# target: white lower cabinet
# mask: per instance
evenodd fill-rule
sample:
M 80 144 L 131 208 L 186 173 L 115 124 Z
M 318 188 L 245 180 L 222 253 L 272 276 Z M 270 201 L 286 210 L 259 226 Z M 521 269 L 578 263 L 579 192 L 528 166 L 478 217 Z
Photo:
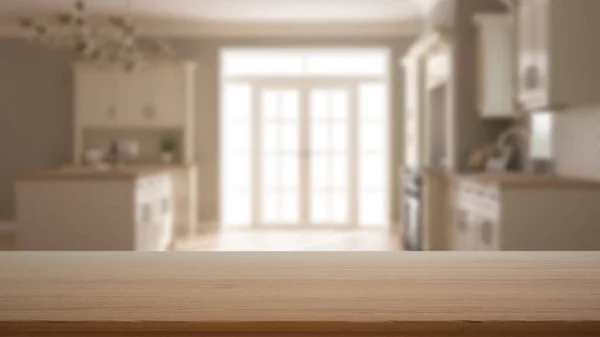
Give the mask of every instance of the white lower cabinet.
M 564 181 L 556 183 L 557 180 L 531 177 L 532 181 L 518 184 L 514 182 L 504 183 L 501 178 L 499 182 L 478 183 L 473 179 L 464 179 L 458 183 L 455 217 L 453 221 L 453 250 L 466 251 L 573 251 L 600 250 L 600 210 L 597 206 L 600 202 L 600 184 Z

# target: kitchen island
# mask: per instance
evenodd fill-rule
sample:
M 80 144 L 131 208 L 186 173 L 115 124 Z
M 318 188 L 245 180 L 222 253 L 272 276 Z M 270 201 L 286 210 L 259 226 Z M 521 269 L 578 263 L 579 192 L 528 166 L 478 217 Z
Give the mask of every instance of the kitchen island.
M 82 167 L 68 167 L 54 170 L 30 173 L 20 177 L 16 183 L 17 222 L 16 235 L 16 250 L 51 251 L 150 251 L 165 250 L 170 245 L 173 229 L 173 203 L 172 180 L 168 170 L 161 168 L 146 168 L 126 167 L 101 170 Z

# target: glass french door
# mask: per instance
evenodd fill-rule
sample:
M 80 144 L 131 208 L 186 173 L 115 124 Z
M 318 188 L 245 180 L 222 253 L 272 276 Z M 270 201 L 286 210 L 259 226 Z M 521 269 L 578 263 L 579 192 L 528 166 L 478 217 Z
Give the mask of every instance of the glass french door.
M 307 163 L 309 184 L 307 190 L 307 195 L 310 207 L 308 211 L 308 223 L 315 225 L 344 226 L 354 226 L 356 221 L 350 210 L 354 209 L 354 195 L 351 184 L 355 179 L 350 179 L 353 174 L 351 170 L 354 157 L 352 151 L 353 147 L 349 140 L 356 138 L 351 135 L 353 128 L 353 112 L 351 100 L 354 96 L 350 88 L 338 87 L 314 87 L 307 91 L 308 99 L 307 126 L 309 159 Z
M 303 86 L 266 85 L 257 87 L 255 93 L 255 112 L 253 127 L 254 143 L 253 170 L 254 174 L 253 223 L 257 226 L 315 227 L 320 226 L 356 226 L 356 216 L 352 210 L 356 209 L 355 173 L 352 169 L 357 156 L 352 152 L 356 146 L 352 143 L 355 126 L 352 86 L 307 85 Z
M 275 88 L 270 87 L 258 89 L 256 101 L 258 105 L 254 117 L 254 133 L 255 155 L 253 159 L 254 171 L 254 223 L 258 226 L 264 225 L 281 226 L 297 226 L 301 224 L 300 208 L 301 192 L 300 170 L 301 138 L 301 107 L 300 90 L 296 88 Z

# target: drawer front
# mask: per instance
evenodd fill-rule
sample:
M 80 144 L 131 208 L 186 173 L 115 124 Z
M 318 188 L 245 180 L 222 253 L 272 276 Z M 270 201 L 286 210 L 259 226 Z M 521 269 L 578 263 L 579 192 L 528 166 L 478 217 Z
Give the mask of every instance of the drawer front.
M 463 184 L 459 187 L 458 202 L 458 206 L 467 209 L 481 213 L 485 213 L 491 215 L 495 215 L 499 214 L 500 208 L 500 193 L 497 187 L 493 186 L 481 185 L 474 183 L 468 182 Z

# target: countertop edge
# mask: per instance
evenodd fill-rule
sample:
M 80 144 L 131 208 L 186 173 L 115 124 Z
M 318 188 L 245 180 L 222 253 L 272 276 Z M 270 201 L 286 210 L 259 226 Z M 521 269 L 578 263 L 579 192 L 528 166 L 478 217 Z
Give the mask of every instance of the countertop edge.
M 380 322 L 316 321 L 270 322 L 271 321 L 253 322 L 226 321 L 218 322 L 158 322 L 154 321 L 106 322 L 58 322 L 46 321 L 12 322 L 0 321 L 0 336 L 8 332 L 29 333 L 64 333 L 86 332 L 103 333 L 117 332 L 126 333 L 158 333 L 162 332 L 181 333 L 230 333 L 243 335 L 245 333 L 310 333 L 314 335 L 340 333 L 362 335 L 366 333 L 384 333 L 396 336 L 412 336 L 418 335 L 439 336 L 474 336 L 506 334 L 517 336 L 537 336 L 541 335 L 562 336 L 596 336 L 600 334 L 600 321 L 435 321 L 384 321 Z

